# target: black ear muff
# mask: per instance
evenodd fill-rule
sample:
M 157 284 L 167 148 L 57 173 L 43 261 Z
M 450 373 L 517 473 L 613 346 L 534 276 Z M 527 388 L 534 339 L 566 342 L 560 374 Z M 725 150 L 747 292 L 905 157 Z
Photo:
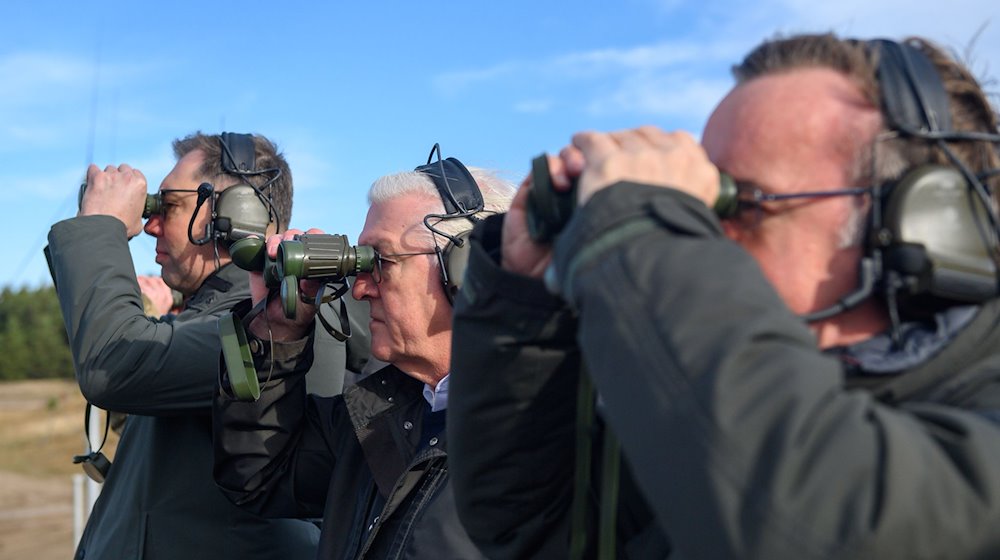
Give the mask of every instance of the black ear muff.
M 912 170 L 890 189 L 884 208 L 883 229 L 878 236 L 884 241 L 885 267 L 903 280 L 901 296 L 922 294 L 954 302 L 980 302 L 998 296 L 996 256 L 997 240 L 989 221 L 988 210 L 959 171 L 951 166 L 925 165 Z
M 470 238 L 472 231 L 468 230 L 454 236 L 454 240 L 450 241 L 442 251 L 441 256 L 442 275 L 445 291 L 450 302 L 453 302 L 463 282 L 466 269 L 468 264 L 470 251 Z
M 453 302 L 463 278 L 468 260 L 470 230 L 457 234 L 450 234 L 435 228 L 430 219 L 444 220 L 463 219 L 474 225 L 478 220 L 476 214 L 484 209 L 484 200 L 478 185 L 469 170 L 456 158 L 441 159 L 439 144 L 435 144 L 431 151 L 426 164 L 416 167 L 416 171 L 429 177 L 435 186 L 445 208 L 445 214 L 432 214 L 425 216 L 424 223 L 434 234 L 450 240 L 443 249 L 438 248 L 438 255 L 442 280 L 449 302 Z M 433 160 L 436 152 L 438 160 Z

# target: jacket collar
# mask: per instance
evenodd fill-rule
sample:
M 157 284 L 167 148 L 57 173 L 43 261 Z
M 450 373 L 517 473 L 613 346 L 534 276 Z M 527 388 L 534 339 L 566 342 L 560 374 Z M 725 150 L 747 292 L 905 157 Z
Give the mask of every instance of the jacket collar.
M 185 309 L 202 309 L 209 306 L 222 295 L 234 290 L 243 289 L 249 296 L 249 284 L 248 273 L 231 263 L 224 265 L 207 277 L 198 289 L 186 303 Z
M 986 382 L 1000 374 L 1000 300 L 991 300 L 978 307 L 960 309 L 971 309 L 971 313 L 959 311 L 947 319 L 939 319 L 934 330 L 943 329 L 948 333 L 927 338 L 930 348 L 916 360 L 913 353 L 907 354 L 904 341 L 903 352 L 894 371 L 873 371 L 871 364 L 857 358 L 866 355 L 858 347 L 865 347 L 870 341 L 863 342 L 850 348 L 837 350 L 845 364 L 848 388 L 864 388 L 874 393 L 876 397 L 885 402 L 898 402 L 917 398 L 945 402 L 958 398 L 954 393 L 956 387 L 967 387 L 974 376 L 977 383 Z M 886 358 L 881 365 L 889 364 L 892 359 Z

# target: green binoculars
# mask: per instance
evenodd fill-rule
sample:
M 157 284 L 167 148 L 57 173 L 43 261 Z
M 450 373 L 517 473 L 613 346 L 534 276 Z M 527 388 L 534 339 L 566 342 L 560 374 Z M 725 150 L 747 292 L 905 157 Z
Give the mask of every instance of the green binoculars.
M 372 272 L 376 266 L 376 254 L 372 246 L 350 246 L 346 235 L 328 234 L 300 234 L 293 239 L 282 241 L 278 246 L 275 260 L 267 256 L 265 240 L 259 237 L 248 237 L 235 241 L 229 248 L 233 263 L 247 271 L 262 271 L 267 287 L 279 287 L 284 315 L 290 319 L 296 315 L 296 302 L 299 298 L 298 280 L 306 279 L 328 282 L 339 282 L 363 272 Z M 219 325 L 224 358 L 233 395 L 240 400 L 253 401 L 260 397 L 260 386 L 249 349 L 247 336 L 240 318 L 231 313 L 220 318 Z M 316 295 L 316 304 L 322 299 L 322 290 Z
M 299 298 L 298 280 L 308 279 L 329 282 L 339 282 L 350 276 L 372 271 L 376 265 L 375 250 L 370 246 L 350 246 L 346 235 L 330 234 L 300 234 L 293 239 L 282 241 L 277 248 L 276 259 L 267 257 L 264 240 L 258 237 L 239 239 L 230 248 L 230 255 L 237 266 L 246 270 L 263 272 L 266 285 L 270 287 L 279 287 L 285 316 L 292 319 L 295 315 L 296 302 Z
M 535 241 L 544 242 L 551 241 L 568 223 L 576 207 L 576 183 L 575 178 L 569 190 L 562 192 L 557 191 L 553 188 L 547 159 L 544 154 L 532 160 L 532 174 L 533 186 L 528 196 L 526 217 L 530 237 Z M 720 187 L 718 197 L 712 209 L 721 219 L 733 216 L 738 208 L 737 188 L 732 177 L 724 173 L 720 173 Z
M 162 196 L 159 192 L 152 194 L 147 194 L 145 200 L 142 215 L 142 219 L 147 219 L 153 215 L 162 213 Z M 78 196 L 78 208 L 82 207 L 82 201 L 87 185 L 86 181 L 80 185 Z

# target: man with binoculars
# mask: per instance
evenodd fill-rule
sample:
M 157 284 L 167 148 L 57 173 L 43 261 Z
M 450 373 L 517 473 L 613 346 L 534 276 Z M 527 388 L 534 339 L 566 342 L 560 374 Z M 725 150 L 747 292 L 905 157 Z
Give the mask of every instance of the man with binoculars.
M 292 180 L 285 158 L 267 138 L 245 134 L 208 135 L 196 133 L 173 143 L 177 164 L 164 179 L 157 194 L 148 196 L 144 174 L 128 165 L 89 167 L 77 217 L 54 224 L 49 234 L 50 263 L 65 321 L 81 391 L 89 402 L 106 410 L 130 414 L 110 469 L 99 451 L 77 458 L 105 481 L 75 555 L 79 559 L 161 558 L 218 560 L 226 558 L 280 560 L 314 555 L 319 532 L 313 523 L 296 520 L 266 520 L 234 506 L 220 493 L 212 478 L 211 400 L 217 386 L 219 357 L 218 317 L 249 294 L 246 273 L 231 265 L 227 244 L 243 234 L 249 221 L 260 235 L 286 228 L 291 214 Z M 161 265 L 163 282 L 184 295 L 183 309 L 176 315 L 146 317 L 127 242 L 142 231 L 156 238 L 156 262 Z
M 804 35 L 765 41 L 733 69 L 738 82 L 710 115 L 700 145 L 689 134 L 650 127 L 608 133 L 580 132 L 552 163 L 552 183 L 565 190 L 578 177 L 573 216 L 552 244 L 534 241 L 524 211 L 541 181 L 525 184 L 503 222 L 492 218 L 474 232 L 465 287 L 456 301 L 450 434 L 457 508 L 470 536 L 492 558 L 875 559 L 1000 558 L 1000 280 L 996 192 L 1000 189 L 998 115 L 968 70 L 927 41 L 846 40 L 829 35 Z M 735 181 L 735 209 L 718 203 L 723 172 Z
M 266 287 L 260 272 L 251 281 L 255 302 L 268 301 L 265 310 L 249 321 L 248 348 L 262 389 L 256 402 L 238 398 L 230 381 L 237 372 L 226 370 L 214 408 L 216 457 L 215 474 L 218 484 L 233 501 L 268 517 L 323 517 L 318 558 L 482 558 L 456 518 L 450 482 L 445 427 L 451 347 L 451 301 L 460 281 L 468 232 L 481 216 L 506 210 L 514 188 L 491 174 L 479 169 L 467 170 L 457 159 L 439 159 L 412 171 L 381 177 L 369 191 L 370 208 L 356 247 L 346 252 L 354 264 L 333 276 L 353 281 L 353 297 L 370 303 L 371 355 L 389 364 L 331 399 L 308 395 L 301 376 L 312 360 L 309 341 L 314 336 L 312 300 L 320 280 L 300 281 L 302 294 L 289 320 L 287 298 L 265 299 Z M 315 229 L 295 243 L 295 231 L 268 239 L 267 250 L 272 258 L 294 254 L 309 258 L 325 238 Z M 279 261 L 286 276 L 292 263 L 284 257 Z M 327 236 L 332 243 L 342 236 Z

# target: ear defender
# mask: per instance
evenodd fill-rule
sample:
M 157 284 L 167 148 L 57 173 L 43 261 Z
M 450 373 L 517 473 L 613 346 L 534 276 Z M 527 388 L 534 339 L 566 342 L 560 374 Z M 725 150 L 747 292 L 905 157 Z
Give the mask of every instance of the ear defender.
M 469 241 L 472 231 L 468 230 L 455 236 L 457 241 L 450 241 L 441 252 L 442 277 L 445 290 L 450 302 L 453 303 L 463 281 L 470 254 L 470 245 Z
M 434 234 L 442 236 L 449 240 L 445 247 L 438 250 L 441 279 L 444 289 L 450 303 L 454 303 L 454 298 L 462 283 L 469 256 L 469 240 L 471 229 L 458 234 L 447 234 L 435 228 L 428 218 L 436 218 L 440 220 L 465 219 L 473 224 L 477 222 L 476 214 L 484 209 L 484 201 L 477 183 L 468 170 L 458 159 L 450 157 L 446 159 L 441 158 L 439 144 L 435 144 L 430 153 L 426 164 L 416 167 L 415 171 L 425 174 L 431 179 L 438 191 L 445 209 L 445 214 L 425 216 L 424 223 Z M 437 152 L 437 161 L 432 159 Z
M 248 183 L 234 185 L 215 193 L 211 184 L 204 183 L 199 188 L 199 209 L 204 199 L 212 198 L 211 210 L 212 217 L 205 236 L 197 240 L 191 237 L 192 244 L 205 244 L 212 240 L 221 240 L 231 246 L 236 241 L 250 237 L 264 237 L 272 220 L 272 209 L 269 202 L 259 190 Z M 258 170 L 255 166 L 255 148 L 252 135 L 223 132 L 220 136 L 222 167 L 229 174 L 245 178 L 249 175 L 256 175 L 267 171 Z M 193 215 L 189 230 L 193 229 L 194 217 Z M 203 187 L 207 188 L 203 195 Z
M 231 242 L 237 240 L 253 236 L 263 237 L 271 221 L 269 210 L 262 204 L 256 189 L 246 184 L 240 184 L 229 187 L 221 192 L 215 205 L 215 227 L 217 231 L 223 234 L 223 238 Z
M 996 209 L 990 193 L 949 149 L 945 141 L 952 139 L 970 140 L 967 133 L 953 130 L 948 94 L 933 62 L 919 49 L 909 44 L 879 39 L 866 43 L 878 56 L 877 76 L 881 92 L 883 114 L 889 128 L 906 137 L 923 139 L 949 153 L 956 166 L 924 164 L 911 169 L 893 184 L 877 186 L 875 205 L 871 219 L 870 256 L 882 265 L 877 274 L 882 292 L 890 306 L 897 306 L 902 317 L 923 317 L 949 305 L 979 303 L 1000 295 L 997 258 L 998 250 Z M 977 140 L 1000 142 L 1000 136 L 987 134 Z
M 893 186 L 886 198 L 881 229 L 876 235 L 884 250 L 884 265 L 887 272 L 897 274 L 902 281 L 899 292 L 902 297 L 925 296 L 918 300 L 926 307 L 928 296 L 949 302 L 968 303 L 983 302 L 998 295 L 996 258 L 997 248 L 996 232 L 991 227 L 987 208 L 960 172 L 953 167 L 938 165 L 925 165 L 912 170 Z

